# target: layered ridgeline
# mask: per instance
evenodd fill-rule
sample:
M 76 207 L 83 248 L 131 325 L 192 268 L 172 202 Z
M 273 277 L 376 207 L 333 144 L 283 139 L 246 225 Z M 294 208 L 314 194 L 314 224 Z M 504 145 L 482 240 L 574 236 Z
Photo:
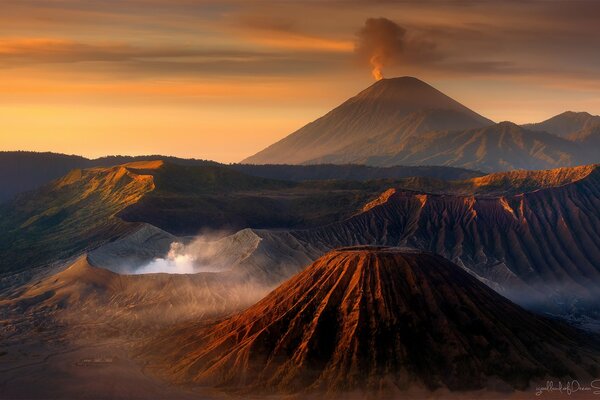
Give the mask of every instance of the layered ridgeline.
M 189 239 L 181 236 L 194 235 L 206 229 L 229 230 L 248 228 L 213 243 L 215 265 L 263 285 L 278 284 L 330 249 L 343 246 L 369 244 L 408 246 L 435 252 L 455 262 L 515 301 L 555 312 L 571 312 L 585 304 L 597 308 L 600 282 L 600 215 L 600 173 L 597 165 L 542 171 L 515 171 L 451 182 L 429 178 L 356 182 L 287 182 L 249 176 L 220 166 L 186 166 L 156 162 L 74 172 L 40 191 L 30 193 L 0 208 L 0 263 L 3 273 L 25 270 L 89 252 L 94 265 L 129 274 L 157 257 L 165 257 L 172 242 L 188 243 Z M 195 247 L 185 249 L 194 258 Z M 554 309 L 554 302 L 563 309 Z
M 506 386 L 523 390 L 548 378 L 584 379 L 594 375 L 600 358 L 598 343 L 573 328 L 529 313 L 502 297 L 457 266 L 439 256 L 423 252 L 390 248 L 357 247 L 330 252 L 272 292 L 257 304 L 238 314 L 214 324 L 189 324 L 168 331 L 145 347 L 141 354 L 151 361 L 150 365 L 178 383 L 191 383 L 244 393 L 284 394 L 306 392 L 344 398 L 353 395 L 399 395 L 403 392 L 424 394 L 433 390 L 467 391 Z
M 173 164 L 185 166 L 198 166 L 227 167 L 249 175 L 266 178 L 297 181 L 338 179 L 353 180 L 384 179 L 393 179 L 416 176 L 421 177 L 431 177 L 441 179 L 463 179 L 483 175 L 479 172 L 458 168 L 419 166 L 414 167 L 396 166 L 388 168 L 381 168 L 358 165 L 322 165 L 314 166 L 286 165 L 255 165 L 239 164 L 227 165 L 205 160 L 189 159 L 156 155 L 134 156 L 112 156 L 90 159 L 78 156 L 55 153 L 44 153 L 20 151 L 0 151 L 0 203 L 9 200 L 18 194 L 35 189 L 63 176 L 73 169 L 82 169 L 98 167 L 111 167 L 133 162 L 159 160 Z
M 597 140 L 575 140 L 575 136 L 567 138 L 534 126 L 524 128 L 508 122 L 496 124 L 470 110 L 418 79 L 408 77 L 381 80 L 322 117 L 244 161 L 256 164 L 284 163 L 311 164 L 332 163 L 337 164 L 354 163 L 381 166 L 406 165 L 442 165 L 476 169 L 489 172 L 516 169 L 544 169 L 593 163 L 600 161 L 597 154 L 600 147 Z M 589 135 L 579 134 L 580 139 Z
M 291 182 L 251 176 L 230 167 L 212 163 L 197 165 L 166 162 L 156 160 L 135 162 L 116 166 L 74 170 L 65 176 L 37 190 L 19 195 L 11 201 L 0 205 L 0 274 L 33 268 L 69 258 L 126 236 L 146 237 L 143 242 L 136 242 L 136 253 L 144 253 L 150 257 L 165 248 L 164 244 L 176 240 L 166 232 L 178 235 L 195 235 L 206 229 L 218 229 L 232 231 L 246 227 L 261 228 L 274 228 L 315 227 L 347 218 L 391 184 L 393 180 L 377 180 L 365 182 L 320 181 L 308 182 Z M 305 172 L 292 167 L 300 175 L 311 177 L 365 173 L 378 175 L 377 170 L 347 167 Z M 447 176 L 454 177 L 481 175 L 470 171 L 439 168 L 425 169 L 418 171 L 426 176 Z M 281 175 L 271 169 L 261 169 L 256 175 Z M 392 176 L 405 174 L 400 167 L 388 172 Z M 161 244 L 155 249 L 150 242 Z M 151 224 L 161 229 L 147 226 Z
M 598 162 L 597 157 L 600 147 L 600 116 L 590 114 L 586 112 L 566 112 L 539 123 L 525 125 L 529 129 L 547 132 L 569 139 L 580 144 L 582 149 L 583 155 L 594 162 Z
M 524 125 L 529 129 L 537 131 L 543 131 L 565 138 L 580 140 L 597 133 L 600 126 L 600 116 L 590 114 L 586 112 L 576 112 L 568 111 L 541 122 Z
M 563 308 L 560 312 L 571 312 L 579 308 L 590 307 L 598 313 L 600 278 L 600 170 L 598 165 L 540 172 L 516 172 L 495 174 L 469 181 L 477 195 L 439 194 L 392 189 L 364 208 L 362 212 L 345 221 L 310 231 L 293 232 L 297 239 L 324 250 L 346 245 L 369 244 L 408 246 L 435 252 L 461 265 L 486 282 L 519 303 L 550 310 L 552 299 Z M 499 193 L 512 186 L 503 196 Z M 513 192 L 520 187 L 522 191 Z

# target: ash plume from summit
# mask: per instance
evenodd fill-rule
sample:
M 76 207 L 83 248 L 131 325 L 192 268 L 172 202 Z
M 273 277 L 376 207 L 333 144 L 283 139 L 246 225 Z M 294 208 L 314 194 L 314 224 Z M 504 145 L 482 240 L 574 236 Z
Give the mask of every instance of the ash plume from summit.
M 371 67 L 373 77 L 377 80 L 384 79 L 383 68 L 401 64 L 411 64 L 434 60 L 439 57 L 435 51 L 436 46 L 434 42 L 418 39 L 409 34 L 407 30 L 393 21 L 386 18 L 368 18 L 363 26 L 357 33 L 357 40 L 355 46 L 355 52 L 361 61 L 368 63 Z

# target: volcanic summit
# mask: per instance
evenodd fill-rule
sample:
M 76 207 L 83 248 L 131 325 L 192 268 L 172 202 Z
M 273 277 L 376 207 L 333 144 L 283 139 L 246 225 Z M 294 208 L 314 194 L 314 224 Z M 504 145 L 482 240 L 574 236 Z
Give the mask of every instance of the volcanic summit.
M 426 83 L 416 78 L 407 76 L 380 80 L 321 117 L 258 153 L 244 160 L 245 163 L 258 164 L 304 163 L 313 164 L 325 162 L 342 163 L 355 162 L 362 157 L 376 155 L 398 148 L 409 136 L 434 130 L 479 128 L 493 124 L 493 122 L 469 109 Z

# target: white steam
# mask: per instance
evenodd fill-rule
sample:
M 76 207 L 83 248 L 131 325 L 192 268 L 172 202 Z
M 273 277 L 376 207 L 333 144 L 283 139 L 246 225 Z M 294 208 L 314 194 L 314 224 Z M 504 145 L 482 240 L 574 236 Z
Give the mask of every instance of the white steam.
M 183 274 L 189 274 L 198 272 L 195 266 L 195 260 L 194 256 L 186 252 L 186 247 L 183 243 L 175 242 L 171 244 L 168 254 L 163 258 L 156 258 L 147 264 L 135 270 L 136 274 L 160 273 Z
M 181 241 L 171 243 L 169 251 L 165 256 L 155 258 L 146 264 L 134 269 L 131 273 L 136 274 L 160 273 L 181 274 L 191 274 L 203 272 L 220 272 L 232 268 L 240 259 L 245 257 L 255 244 L 253 241 L 247 242 L 236 240 L 234 235 L 229 237 L 223 232 L 205 232 L 190 242 L 185 244 Z

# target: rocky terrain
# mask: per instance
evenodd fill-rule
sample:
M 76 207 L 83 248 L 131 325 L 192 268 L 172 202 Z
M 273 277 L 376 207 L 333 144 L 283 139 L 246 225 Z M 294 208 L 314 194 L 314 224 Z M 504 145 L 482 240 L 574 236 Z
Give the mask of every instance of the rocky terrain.
M 563 315 L 597 315 L 600 255 L 600 237 L 598 216 L 600 177 L 597 165 L 547 171 L 527 171 L 500 173 L 447 185 L 445 194 L 410 190 L 400 187 L 388 189 L 375 199 L 366 203 L 349 218 L 317 228 L 282 231 L 247 229 L 222 239 L 222 244 L 233 243 L 241 256 L 229 264 L 234 271 L 263 283 L 276 284 L 301 270 L 306 263 L 337 247 L 365 244 L 395 246 L 408 246 L 437 253 L 453 261 L 496 290 L 520 304 L 540 311 Z M 216 264 L 224 264 L 215 257 Z
M 18 249 L 39 245 L 38 266 L 88 252 L 92 263 L 119 273 L 133 273 L 154 259 L 165 256 L 173 243 L 190 244 L 197 236 L 186 234 L 212 228 L 218 229 L 210 238 L 211 270 L 230 270 L 258 284 L 275 285 L 293 275 L 309 262 L 336 247 L 365 244 L 409 246 L 437 253 L 460 265 L 500 292 L 521 304 L 559 314 L 567 314 L 591 307 L 595 314 L 600 262 L 600 222 L 595 212 L 598 208 L 600 180 L 597 165 L 541 171 L 514 171 L 455 181 L 415 178 L 393 181 L 372 181 L 361 183 L 293 183 L 250 177 L 237 172 L 206 167 L 168 165 L 147 163 L 73 173 L 47 189 L 29 196 L 17 213 L 13 212 L 2 223 L 15 228 L 5 230 L 6 251 L 13 255 L 5 268 L 16 272 L 18 265 L 29 265 L 28 276 L 35 271 L 30 253 Z M 244 220 L 251 228 L 231 233 L 230 222 L 244 215 L 236 205 L 243 202 L 248 214 L 267 218 Z M 302 222 L 311 221 L 308 229 L 294 229 L 284 215 L 304 215 Z M 205 250 L 207 243 L 185 248 L 192 255 Z M 216 175 L 220 178 L 217 186 L 210 184 Z M 51 195 L 61 204 L 53 206 Z M 262 200 L 264 204 L 252 203 L 251 199 Z
M 128 354 L 142 340 L 150 339 L 173 324 L 192 324 L 202 333 L 207 322 L 246 308 L 279 285 L 334 248 L 360 245 L 405 246 L 438 254 L 461 268 L 461 272 L 532 311 L 554 315 L 591 330 L 598 316 L 600 241 L 598 216 L 600 177 L 597 165 L 539 171 L 513 171 L 450 181 L 428 177 L 367 181 L 288 182 L 251 176 L 219 166 L 186 166 L 153 160 L 106 168 L 77 170 L 39 190 L 21 196 L 18 203 L 3 205 L 3 256 L 0 299 L 3 326 L 0 365 L 0 389 L 21 398 L 44 398 L 45 391 L 57 380 L 89 379 L 88 359 L 97 360 L 108 380 L 129 388 L 115 374 L 150 387 L 165 388 L 155 376 L 142 369 Z M 240 211 L 231 205 L 248 198 L 263 198 L 281 208 L 259 206 L 272 226 L 260 229 L 245 220 L 250 227 L 232 233 L 221 223 Z M 448 392 L 456 382 L 422 380 L 413 390 Z M 287 227 L 277 209 L 300 214 L 309 224 L 302 228 Z M 506 377 L 499 383 L 502 390 L 525 387 L 522 378 Z M 22 372 L 39 376 L 39 385 L 23 391 Z M 580 376 L 563 356 L 546 362 Z M 212 211 L 205 204 L 220 205 L 221 219 L 206 219 Z M 194 397 L 196 388 L 191 391 L 165 393 L 168 398 Z M 560 371 L 541 372 L 529 365 L 524 376 L 535 377 Z M 499 382 L 481 378 L 477 387 L 494 387 Z M 174 270 L 180 255 L 190 270 Z M 105 392 L 99 381 L 88 397 Z M 276 388 L 293 389 L 282 377 Z M 260 390 L 277 390 L 264 381 Z M 385 392 L 392 387 L 375 378 Z M 357 389 L 372 383 L 355 381 Z M 232 385 L 234 391 L 255 389 Z M 322 381 L 314 386 L 319 390 L 328 385 Z M 162 269 L 147 268 L 163 261 Z M 188 380 L 170 371 L 167 376 Z M 118 357 L 118 362 L 101 361 Z
M 142 356 L 150 359 L 157 370 L 179 383 L 191 382 L 240 393 L 280 393 L 315 392 L 342 396 L 346 393 L 372 393 L 385 396 L 420 387 L 430 390 L 445 388 L 451 391 L 468 391 L 488 387 L 493 380 L 498 388 L 528 389 L 531 379 L 556 377 L 583 378 L 596 374 L 600 348 L 594 339 L 564 324 L 534 315 L 505 299 L 457 266 L 439 256 L 414 250 L 363 246 L 336 250 L 328 253 L 245 311 L 215 323 L 188 323 L 166 332 L 145 346 Z

